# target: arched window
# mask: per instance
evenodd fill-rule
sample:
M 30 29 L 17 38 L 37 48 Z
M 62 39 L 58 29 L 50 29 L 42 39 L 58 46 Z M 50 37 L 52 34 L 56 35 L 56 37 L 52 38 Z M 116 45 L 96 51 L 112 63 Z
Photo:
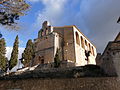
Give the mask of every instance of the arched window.
M 41 59 L 41 64 L 44 64 L 44 56 L 42 56 Z
M 92 46 L 92 52 L 93 56 L 95 56 L 94 49 Z
M 44 56 L 39 56 L 39 58 L 40 64 L 44 64 Z
M 44 64 L 44 58 L 41 59 L 41 64 Z
M 85 39 L 85 44 L 87 47 L 87 41 Z
M 81 37 L 81 42 L 82 48 L 84 48 L 85 49 L 84 45 L 84 41 L 82 35 Z
M 76 42 L 79 46 L 80 44 L 80 42 L 79 35 L 76 31 Z
M 91 51 L 91 46 L 89 42 L 89 51 Z

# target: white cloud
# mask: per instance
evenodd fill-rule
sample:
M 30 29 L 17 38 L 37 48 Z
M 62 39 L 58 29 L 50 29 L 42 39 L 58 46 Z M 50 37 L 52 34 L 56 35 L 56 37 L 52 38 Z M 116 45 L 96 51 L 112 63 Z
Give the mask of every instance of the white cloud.
M 117 19 L 120 15 L 120 4 L 119 6 L 120 0 L 83 0 L 36 0 L 39 1 L 44 5 L 44 6 L 43 10 L 39 11 L 38 15 L 37 16 L 37 27 L 41 28 L 40 27 L 42 22 L 46 20 L 50 21 L 52 24 L 53 25 L 58 25 L 56 26 L 63 25 L 73 25 L 73 24 L 78 26 L 81 30 L 96 46 L 98 50 L 98 52 L 102 52 L 106 46 L 107 42 L 114 39 L 117 34 L 120 30 L 120 25 L 119 25 L 116 23 Z
M 8 59 L 9 60 L 10 60 L 11 54 L 13 47 L 6 47 L 7 53 L 6 51 L 6 56 Z M 23 56 L 21 56 L 24 50 L 25 49 L 21 47 L 20 46 L 19 51 L 18 59 L 19 59 Z
M 29 2 L 37 2 L 41 0 L 39 0 L 26 0 Z
M 88 36 L 94 43 L 97 46 L 98 52 L 102 52 L 108 42 L 109 41 L 114 39 L 117 34 L 120 30 L 119 31 L 120 26 L 116 23 L 118 18 L 120 15 L 120 4 L 119 6 L 120 0 L 100 0 L 102 1 L 96 0 L 90 0 L 92 1 L 86 0 L 82 0 L 80 7 L 81 9 L 80 11 L 85 23 L 84 23 L 86 27 L 89 31 Z
M 36 24 L 39 28 L 42 22 L 47 20 L 48 21 L 49 21 L 53 24 L 58 24 L 60 19 L 61 19 L 61 17 L 63 14 L 65 5 L 68 0 L 40 0 L 43 5 L 45 6 L 43 10 L 41 12 L 41 9 L 38 13 L 37 18 L 37 22 L 36 23 L 38 24 Z

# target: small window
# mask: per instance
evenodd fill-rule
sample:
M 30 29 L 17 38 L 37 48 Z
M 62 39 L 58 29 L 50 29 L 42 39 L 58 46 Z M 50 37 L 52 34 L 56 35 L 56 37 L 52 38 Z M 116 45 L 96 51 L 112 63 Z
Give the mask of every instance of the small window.
M 109 52 L 111 49 L 112 48 L 108 48 Z
M 107 56 L 109 53 L 110 52 L 107 52 Z
M 115 55 L 115 52 L 113 52 L 113 55 Z

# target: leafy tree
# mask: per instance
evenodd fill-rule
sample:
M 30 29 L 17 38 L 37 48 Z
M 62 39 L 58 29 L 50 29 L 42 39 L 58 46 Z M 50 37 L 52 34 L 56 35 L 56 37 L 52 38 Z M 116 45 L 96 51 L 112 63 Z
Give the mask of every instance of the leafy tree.
M 33 43 L 31 39 L 29 39 L 26 45 L 26 47 L 22 55 L 22 57 L 24 60 L 22 63 L 26 66 L 30 66 L 30 64 L 32 61 L 34 54 Z
M 25 15 L 26 10 L 30 9 L 29 8 L 29 5 L 24 1 L 26 0 L 0 0 L 0 24 L 4 25 L 5 27 L 5 25 L 10 26 L 14 26 L 16 24 L 15 21 L 15 20 L 19 20 L 19 17 Z
M 6 46 L 5 39 L 3 38 L 1 39 L 0 40 L 0 67 L 4 72 L 6 69 L 7 59 L 5 55 L 6 53 Z
M 17 35 L 14 43 L 12 53 L 11 52 L 11 57 L 9 63 L 9 67 L 10 71 L 17 63 L 18 57 L 18 50 L 19 44 L 18 46 L 19 42 L 18 39 L 19 39 L 18 35 Z
M 59 53 L 60 55 L 60 51 L 61 50 L 57 49 L 56 54 L 54 60 L 54 67 L 57 68 L 60 66 L 60 57 Z

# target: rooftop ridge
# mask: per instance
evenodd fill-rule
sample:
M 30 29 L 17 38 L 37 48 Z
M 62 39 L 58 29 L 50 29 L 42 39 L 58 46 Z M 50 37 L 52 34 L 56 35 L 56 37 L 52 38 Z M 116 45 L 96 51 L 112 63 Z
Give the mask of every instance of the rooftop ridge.
M 53 26 L 53 28 L 61 28 L 70 27 L 74 27 L 87 39 L 95 48 L 96 46 L 87 38 L 88 37 L 84 35 L 79 28 L 75 25 L 67 25 L 65 26 L 60 26 L 56 27 L 58 26 Z
M 120 41 L 120 31 L 117 36 L 114 41 Z

